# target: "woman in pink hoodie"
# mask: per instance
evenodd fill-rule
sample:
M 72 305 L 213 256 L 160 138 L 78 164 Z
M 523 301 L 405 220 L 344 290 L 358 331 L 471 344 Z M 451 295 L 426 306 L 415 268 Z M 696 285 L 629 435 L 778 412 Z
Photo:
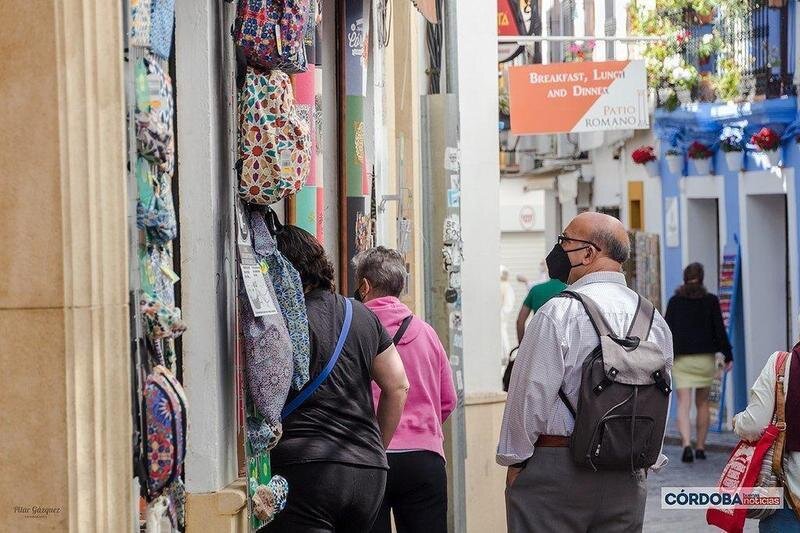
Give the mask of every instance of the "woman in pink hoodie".
M 405 262 L 399 252 L 379 246 L 359 254 L 354 260 L 357 278 L 356 299 L 360 299 L 377 317 L 392 337 L 403 362 L 410 385 L 410 389 L 401 419 L 387 450 L 387 457 L 390 467 L 383 503 L 372 533 L 391 533 L 390 510 L 394 516 L 397 533 L 445 533 L 447 529 L 447 482 L 444 457 L 442 424 L 456 407 L 457 400 L 449 360 L 436 333 L 430 325 L 414 315 L 411 310 L 398 299 L 404 287 L 406 276 Z M 380 391 L 373 382 L 373 396 L 376 409 Z

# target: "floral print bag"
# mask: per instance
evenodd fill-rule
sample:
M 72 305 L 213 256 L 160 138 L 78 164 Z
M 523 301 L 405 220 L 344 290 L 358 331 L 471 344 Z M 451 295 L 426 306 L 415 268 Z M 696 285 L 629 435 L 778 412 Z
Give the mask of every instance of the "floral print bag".
M 274 70 L 267 77 L 248 66 L 244 86 L 239 100 L 240 140 L 240 178 L 238 190 L 240 196 L 247 204 L 270 205 L 294 194 L 302 188 L 310 172 L 311 142 L 309 125 L 301 119 L 295 108 L 293 92 L 289 76 L 283 72 Z
M 264 70 L 279 69 L 289 73 L 304 72 L 307 68 L 307 59 L 305 47 L 305 36 L 310 18 L 311 0 L 239 0 L 234 31 L 234 40 L 245 56 L 248 64 Z

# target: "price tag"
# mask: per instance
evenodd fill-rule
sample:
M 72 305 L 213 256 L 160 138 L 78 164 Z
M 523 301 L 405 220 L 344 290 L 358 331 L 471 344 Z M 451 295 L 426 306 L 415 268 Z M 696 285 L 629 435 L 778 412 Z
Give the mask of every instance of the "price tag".
M 259 317 L 269 315 L 273 315 L 278 313 L 276 306 L 259 264 L 245 263 L 241 264 L 242 279 L 254 316 Z

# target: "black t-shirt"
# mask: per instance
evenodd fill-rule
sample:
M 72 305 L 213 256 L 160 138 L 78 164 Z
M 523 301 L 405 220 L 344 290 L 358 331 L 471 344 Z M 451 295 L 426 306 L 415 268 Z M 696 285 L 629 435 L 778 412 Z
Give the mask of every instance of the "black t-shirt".
M 376 316 L 360 302 L 352 301 L 353 313 L 350 330 L 340 356 L 331 373 L 314 393 L 283 422 L 283 437 L 271 453 L 271 461 L 276 464 L 287 464 L 326 461 L 381 468 L 389 468 L 375 414 L 371 389 L 371 370 L 374 357 L 390 347 L 393 342 Z M 311 379 L 320 374 L 334 351 L 344 320 L 344 298 L 326 290 L 314 290 L 306 294 L 311 350 Z M 291 392 L 289 400 L 296 396 L 296 392 Z

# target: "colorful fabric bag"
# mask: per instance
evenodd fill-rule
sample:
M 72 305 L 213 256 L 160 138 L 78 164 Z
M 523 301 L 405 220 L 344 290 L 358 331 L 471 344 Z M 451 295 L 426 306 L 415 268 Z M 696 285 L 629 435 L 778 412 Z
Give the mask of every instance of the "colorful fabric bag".
M 240 169 L 239 196 L 249 204 L 270 205 L 294 194 L 301 189 L 309 175 L 311 158 L 311 142 L 309 125 L 302 121 L 295 108 L 292 87 L 289 77 L 281 71 L 273 71 L 268 76 L 260 74 L 248 66 L 245 84 L 240 97 L 239 107 L 240 131 Z
M 276 304 L 274 313 L 256 317 L 250 304 L 244 284 L 240 282 L 239 291 L 240 312 L 244 345 L 247 390 L 251 401 L 255 407 L 258 415 L 273 427 L 279 427 L 281 420 L 281 411 L 286 401 L 291 383 L 293 365 L 292 358 L 292 346 L 284 319 L 278 311 Z M 262 266 L 262 271 L 269 296 L 274 304 L 277 300 L 270 278 L 266 274 L 267 268 L 265 258 L 256 253 L 256 259 Z
M 761 487 L 768 488 L 777 486 L 778 478 L 783 476 L 782 458 L 786 427 L 784 416 L 784 391 L 783 378 L 785 374 L 785 365 L 789 354 L 781 351 L 775 361 L 776 384 L 775 389 L 776 403 L 772 421 L 757 442 L 741 440 L 733 451 L 722 473 L 718 486 L 720 492 L 731 492 L 742 488 Z M 771 509 L 750 509 L 743 507 L 721 509 L 712 507 L 708 509 L 706 514 L 707 524 L 716 526 L 729 533 L 742 533 L 746 518 L 766 518 L 775 511 Z
M 253 514 L 264 524 L 270 523 L 275 517 L 279 513 L 285 508 L 289 489 L 287 480 L 280 476 L 276 475 L 265 485 L 258 485 L 253 492 L 252 503 Z
M 171 372 L 161 365 L 156 365 L 146 380 L 144 389 L 145 407 L 145 446 L 144 463 L 148 501 L 152 501 L 162 495 L 166 495 L 169 503 L 169 510 L 173 524 L 183 523 L 183 506 L 184 492 L 181 479 L 186 452 L 187 408 L 186 396 L 182 386 Z
M 268 228 L 264 216 L 260 213 L 252 212 L 251 217 L 251 226 L 253 235 L 255 252 L 266 259 L 269 276 L 275 290 L 278 305 L 284 318 L 292 345 L 294 367 L 291 387 L 298 391 L 309 381 L 310 348 L 309 327 L 302 282 L 298 272 L 293 266 L 278 250 L 276 242 Z M 273 224 L 279 223 L 274 212 L 271 209 L 267 216 L 273 219 Z
M 166 60 L 170 57 L 172 41 L 172 36 L 174 24 L 174 0 L 152 0 L 150 43 L 151 52 Z
M 172 194 L 170 177 L 165 174 L 160 174 L 156 177 L 147 160 L 139 156 L 137 160 L 136 169 L 137 182 L 139 190 L 139 198 L 137 204 L 137 228 L 145 230 L 148 243 L 159 244 L 165 244 L 177 237 L 177 223 Z
M 151 0 L 131 0 L 130 6 L 131 10 L 131 26 L 130 43 L 132 46 L 149 47 L 150 42 L 151 24 Z
M 157 170 L 171 178 L 174 170 L 174 136 L 173 131 L 174 109 L 171 78 L 163 70 L 155 58 L 147 57 L 138 61 L 134 69 L 136 101 L 135 126 L 136 124 L 137 150 L 139 154 L 157 165 Z
M 234 31 L 234 39 L 237 45 L 243 52 L 248 64 L 266 71 L 277 69 L 290 73 L 304 72 L 307 68 L 307 59 L 304 39 L 310 17 L 310 0 L 239 0 Z
M 179 337 L 187 328 L 181 317 L 181 313 L 179 308 L 174 308 L 167 305 L 152 294 L 143 293 L 140 302 L 140 306 L 145 325 L 145 329 L 148 337 L 154 340 Z

